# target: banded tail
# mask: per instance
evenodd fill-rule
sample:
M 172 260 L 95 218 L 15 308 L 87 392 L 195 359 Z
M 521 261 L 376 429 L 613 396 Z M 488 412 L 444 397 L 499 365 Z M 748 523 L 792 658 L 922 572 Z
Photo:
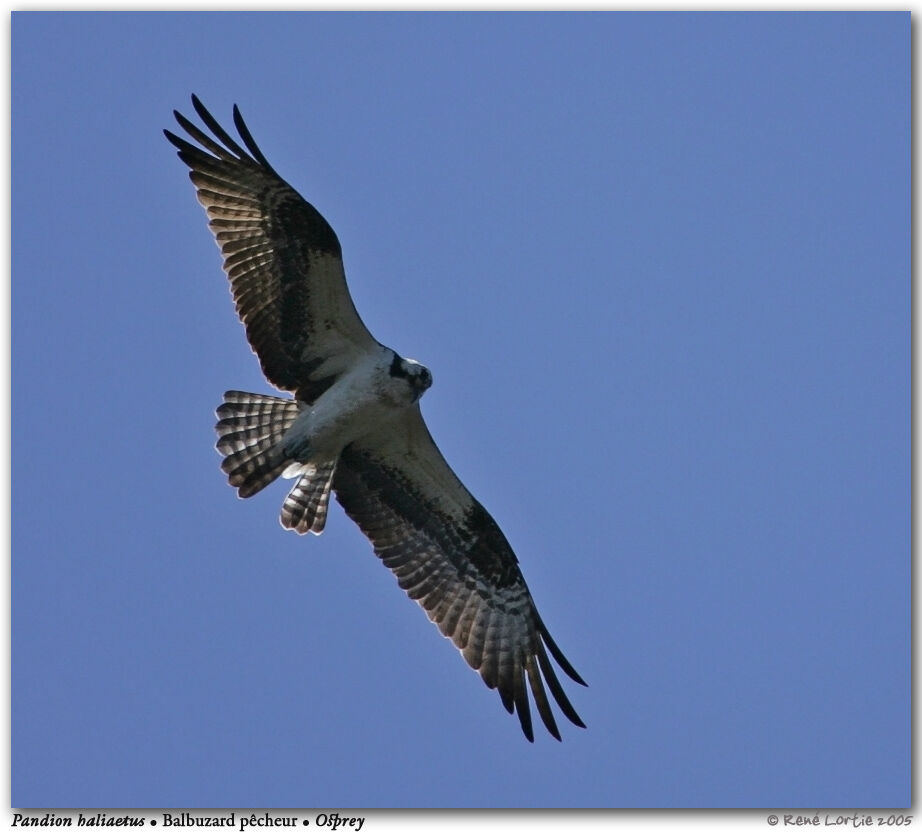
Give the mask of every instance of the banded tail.
M 283 504 L 280 516 L 280 521 L 283 527 L 293 529 L 301 535 L 309 531 L 318 535 L 323 531 L 327 515 L 329 500 L 336 460 L 314 466 L 310 464 L 292 466 L 290 472 L 286 471 L 283 476 L 299 477 Z
M 293 460 L 286 456 L 281 441 L 303 407 L 297 400 L 229 390 L 216 412 L 219 419 L 215 427 L 219 437 L 215 447 L 224 457 L 220 468 L 228 475 L 229 484 L 237 489 L 239 497 L 246 498 L 256 494 L 280 476 L 298 476 L 297 481 L 282 505 L 280 524 L 301 534 L 309 532 L 320 535 L 325 523 L 336 460 L 314 464 Z

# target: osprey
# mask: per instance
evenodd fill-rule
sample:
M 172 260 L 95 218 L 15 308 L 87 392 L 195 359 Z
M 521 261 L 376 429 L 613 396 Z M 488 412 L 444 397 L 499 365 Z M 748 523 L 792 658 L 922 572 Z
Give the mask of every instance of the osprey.
M 506 711 L 517 713 L 524 735 L 534 741 L 526 682 L 546 729 L 561 740 L 545 689 L 545 682 L 563 714 L 576 726 L 585 727 L 560 685 L 547 651 L 574 682 L 586 685 L 554 642 L 539 615 L 511 547 L 492 517 L 461 483 L 434 444 L 420 412 L 419 399 L 433 382 L 429 369 L 379 343 L 364 326 L 347 291 L 340 242 L 325 218 L 278 175 L 257 147 L 235 104 L 232 118 L 246 150 L 224 130 L 194 95 L 192 104 L 213 137 L 174 110 L 177 122 L 200 147 L 168 131 L 163 131 L 187 166 L 220 250 L 238 314 L 268 382 L 295 395 L 291 399 L 229 390 L 217 411 L 217 448 L 223 456 L 222 468 L 242 499 L 254 495 L 282 475 L 295 481 L 281 508 L 282 527 L 319 535 L 324 529 L 331 492 L 371 542 L 376 554 L 395 575 L 400 586 L 418 603 L 490 689 L 497 689 Z

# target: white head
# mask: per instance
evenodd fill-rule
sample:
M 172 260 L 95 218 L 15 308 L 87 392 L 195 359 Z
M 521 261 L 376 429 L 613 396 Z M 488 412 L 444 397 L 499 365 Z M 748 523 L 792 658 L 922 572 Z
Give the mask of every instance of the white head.
M 414 360 L 402 358 L 398 354 L 394 353 L 389 373 L 392 377 L 406 380 L 410 387 L 413 402 L 417 401 L 432 384 L 432 376 L 428 368 Z

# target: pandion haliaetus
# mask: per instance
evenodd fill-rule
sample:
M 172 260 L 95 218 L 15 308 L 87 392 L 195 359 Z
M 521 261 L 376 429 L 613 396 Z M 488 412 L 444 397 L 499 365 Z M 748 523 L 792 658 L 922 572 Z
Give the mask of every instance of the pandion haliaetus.
M 550 636 L 539 615 L 509 543 L 491 516 L 460 482 L 435 445 L 422 418 L 418 400 L 433 382 L 429 369 L 378 343 L 361 322 L 347 289 L 339 240 L 325 219 L 275 172 L 255 143 L 236 106 L 232 114 L 245 151 L 193 95 L 193 106 L 214 138 L 174 110 L 178 123 L 200 147 L 164 130 L 187 166 L 223 257 L 237 311 L 268 382 L 295 395 L 292 399 L 229 391 L 217 411 L 218 450 L 224 457 L 222 467 L 241 498 L 254 495 L 280 476 L 296 478 L 281 510 L 281 524 L 300 533 L 323 532 L 331 490 L 407 593 L 458 648 L 490 689 L 496 688 L 507 711 L 516 712 L 528 741 L 534 737 L 525 678 L 545 727 L 557 740 L 561 739 L 545 690 L 545 682 L 563 713 L 577 726 L 585 727 L 558 681 L 547 650 L 571 679 L 585 685 Z

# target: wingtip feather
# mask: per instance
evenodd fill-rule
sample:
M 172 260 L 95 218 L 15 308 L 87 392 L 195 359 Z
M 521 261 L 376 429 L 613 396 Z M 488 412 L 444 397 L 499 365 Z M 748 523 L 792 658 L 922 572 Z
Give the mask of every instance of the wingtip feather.
M 181 150 L 185 141 L 180 137 L 173 133 L 167 129 L 163 129 L 163 132 L 168 141 Z
M 233 108 L 233 120 L 236 128 L 246 147 L 253 156 L 255 160 L 272 173 L 277 174 L 272 167 L 254 140 L 243 118 L 238 106 L 234 103 Z
M 576 671 L 551 636 L 546 626 L 537 611 L 533 606 L 532 610 L 542 639 L 550 652 L 561 668 L 573 681 L 585 687 L 589 686 Z

